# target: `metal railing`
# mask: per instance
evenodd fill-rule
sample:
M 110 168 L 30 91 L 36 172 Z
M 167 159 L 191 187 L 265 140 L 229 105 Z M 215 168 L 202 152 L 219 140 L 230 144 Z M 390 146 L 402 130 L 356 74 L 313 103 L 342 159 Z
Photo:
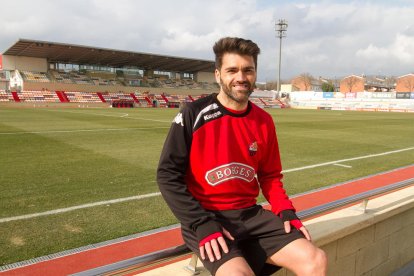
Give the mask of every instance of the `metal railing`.
M 166 249 L 112 264 L 85 271 L 74 274 L 71 276 L 114 275 L 121 275 L 157 265 L 166 261 L 172 261 L 175 259 L 181 258 L 185 255 L 189 255 L 191 252 L 184 244 L 179 246 Z M 359 202 L 361 202 L 361 211 L 365 213 L 369 198 L 373 197 L 407 187 L 414 184 L 414 178 L 406 180 L 382 187 L 344 198 L 304 210 L 296 213 L 300 219 L 305 219 L 352 204 Z M 190 263 L 185 268 L 195 275 L 198 258 L 194 253 L 191 257 Z

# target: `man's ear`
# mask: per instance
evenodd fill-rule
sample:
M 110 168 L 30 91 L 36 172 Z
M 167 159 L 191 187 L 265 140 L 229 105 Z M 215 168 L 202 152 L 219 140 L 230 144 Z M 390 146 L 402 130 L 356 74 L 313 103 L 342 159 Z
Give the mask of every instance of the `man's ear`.
M 218 69 L 215 69 L 215 78 L 217 83 L 220 84 L 220 73 Z

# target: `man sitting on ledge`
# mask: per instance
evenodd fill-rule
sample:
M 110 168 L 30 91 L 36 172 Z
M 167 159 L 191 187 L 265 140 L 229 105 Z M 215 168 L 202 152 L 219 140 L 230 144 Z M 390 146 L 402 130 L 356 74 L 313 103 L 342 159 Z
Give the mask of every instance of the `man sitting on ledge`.
M 216 58 L 215 77 L 220 86 L 220 93 L 207 96 L 185 106 L 175 118 L 164 145 L 157 172 L 157 179 L 161 193 L 169 206 L 182 225 L 182 235 L 187 246 L 200 257 L 205 267 L 214 275 L 268 275 L 275 272 L 280 267 L 284 267 L 299 275 L 326 275 L 327 260 L 324 252 L 312 244 L 310 235 L 296 215 L 295 210 L 283 187 L 281 174 L 282 168 L 274 122 L 269 114 L 249 101 L 249 97 L 254 88 L 257 75 L 257 59 L 260 49 L 254 42 L 240 38 L 225 37 L 216 42 L 213 48 Z M 263 209 L 261 205 L 257 205 L 257 198 L 260 189 L 270 204 L 271 211 Z

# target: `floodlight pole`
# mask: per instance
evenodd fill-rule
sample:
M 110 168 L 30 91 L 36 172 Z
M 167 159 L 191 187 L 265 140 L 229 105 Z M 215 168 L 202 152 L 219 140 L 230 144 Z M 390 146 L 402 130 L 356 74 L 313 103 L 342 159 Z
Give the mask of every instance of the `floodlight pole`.
M 279 38 L 280 43 L 279 48 L 279 68 L 278 73 L 277 92 L 277 96 L 280 97 L 281 83 L 280 84 L 281 70 L 281 58 L 282 42 L 282 38 L 285 37 L 286 37 L 286 33 L 288 25 L 287 21 L 283 19 L 279 19 L 278 23 L 275 24 L 276 31 Z

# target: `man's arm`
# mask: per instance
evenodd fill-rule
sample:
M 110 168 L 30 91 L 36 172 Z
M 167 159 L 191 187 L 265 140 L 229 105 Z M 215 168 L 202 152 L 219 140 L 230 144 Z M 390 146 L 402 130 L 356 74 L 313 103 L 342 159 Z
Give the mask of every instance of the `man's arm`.
M 292 225 L 303 233 L 309 241 L 311 238 L 307 230 L 296 215 L 293 205 L 285 191 L 282 180 L 283 176 L 281 172 L 282 168 L 280 159 L 280 155 L 276 133 L 272 119 L 271 121 L 268 132 L 267 148 L 265 156 L 259 165 L 258 178 L 263 194 L 269 203 L 270 203 L 272 212 L 279 216 L 283 220 L 286 232 L 289 233 Z
M 281 172 L 282 168 L 277 138 L 276 135 L 276 131 L 272 120 L 270 119 L 268 122 L 267 138 L 265 152 L 263 157 L 259 164 L 259 168 L 257 174 L 258 180 L 263 194 L 272 207 L 272 212 L 279 214 L 283 210 L 295 210 L 283 187 L 283 183 L 282 180 L 283 176 Z
M 222 229 L 220 224 L 216 222 L 214 214 L 205 210 L 189 191 L 185 181 L 185 177 L 188 166 L 192 137 L 192 124 L 191 111 L 185 108 L 176 116 L 165 142 L 160 159 L 157 171 L 157 181 L 162 195 L 170 208 L 181 224 L 195 232 L 203 249 L 207 242 L 209 247 L 211 240 L 217 240 L 222 234 Z

